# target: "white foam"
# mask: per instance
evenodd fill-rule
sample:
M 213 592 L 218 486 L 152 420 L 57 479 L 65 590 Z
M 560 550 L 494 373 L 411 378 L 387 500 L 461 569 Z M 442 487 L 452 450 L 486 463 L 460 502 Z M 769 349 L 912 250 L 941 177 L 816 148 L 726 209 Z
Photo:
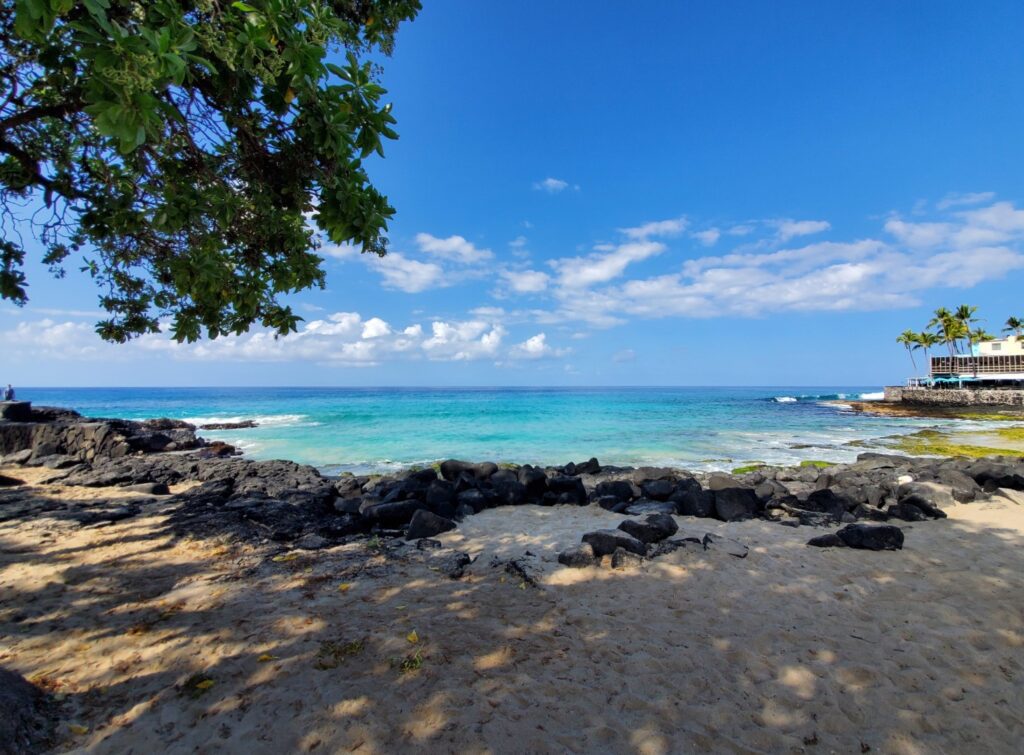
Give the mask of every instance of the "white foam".
M 795 403 L 799 400 L 797 398 L 789 396 L 782 396 L 778 397 L 774 397 L 774 401 L 780 403 Z
M 868 392 L 860 394 L 859 399 L 867 401 L 879 401 L 884 399 L 884 392 L 881 391 L 877 392 Z
M 202 416 L 185 418 L 184 421 L 197 426 L 212 424 L 240 423 L 246 421 L 253 421 L 259 426 L 292 426 L 300 424 L 306 419 L 308 415 L 296 414 L 281 414 L 279 415 L 253 415 L 246 416 L 242 415 L 230 416 Z

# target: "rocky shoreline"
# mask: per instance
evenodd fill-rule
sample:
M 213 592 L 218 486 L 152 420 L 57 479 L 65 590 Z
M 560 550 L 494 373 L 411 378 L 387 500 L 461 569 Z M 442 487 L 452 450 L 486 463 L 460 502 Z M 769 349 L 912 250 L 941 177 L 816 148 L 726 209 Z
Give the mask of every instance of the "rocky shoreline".
M 86 527 L 131 518 L 153 503 L 167 504 L 172 528 L 179 534 L 226 534 L 252 542 L 273 542 L 313 550 L 364 537 L 426 540 L 455 528 L 466 518 L 491 508 L 529 504 L 544 506 L 597 506 L 628 518 L 617 529 L 581 534 L 581 544 L 563 553 L 562 564 L 584 567 L 608 559 L 614 567 L 695 544 L 685 538 L 673 539 L 677 529 L 672 516 L 706 518 L 726 522 L 759 519 L 790 527 L 846 527 L 827 536 L 810 538 L 809 545 L 886 549 L 901 548 L 903 535 L 893 523 L 943 519 L 945 507 L 985 500 L 995 495 L 1024 496 L 1024 458 L 944 459 L 865 453 L 852 463 L 827 466 L 763 467 L 740 474 L 691 472 L 669 468 L 604 466 L 597 459 L 551 467 L 517 466 L 447 460 L 434 467 L 381 476 L 324 477 L 316 468 L 287 461 L 255 461 L 241 458 L 230 445 L 202 440 L 192 425 L 176 420 L 159 419 L 140 422 L 87 418 L 65 409 L 35 408 L 29 422 L 0 421 L 0 464 L 48 468 L 47 485 L 120 488 L 152 497 L 130 502 L 57 503 L 16 496 L 17 479 L 0 480 L 7 488 L 0 520 L 25 517 L 66 504 L 68 516 Z M 191 488 L 169 496 L 169 485 L 191 484 Z

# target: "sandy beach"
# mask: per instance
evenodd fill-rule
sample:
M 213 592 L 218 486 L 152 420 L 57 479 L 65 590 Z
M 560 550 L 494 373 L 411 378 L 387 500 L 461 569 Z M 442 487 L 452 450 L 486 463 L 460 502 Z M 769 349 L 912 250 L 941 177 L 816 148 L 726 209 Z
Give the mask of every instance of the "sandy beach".
M 721 533 L 750 546 L 746 559 L 720 551 L 682 549 L 633 569 L 563 568 L 555 555 L 594 527 L 615 526 L 623 517 L 593 506 L 522 506 L 487 510 L 439 538 L 446 548 L 434 551 L 370 540 L 313 552 L 173 536 L 160 503 L 145 504 L 145 515 L 103 526 L 80 526 L 55 509 L 44 516 L 0 522 L 0 663 L 54 692 L 60 700 L 56 751 L 124 752 L 636 752 L 1017 752 L 1024 733 L 1024 495 L 948 508 L 949 519 L 905 525 L 906 548 L 895 553 L 806 547 L 811 530 L 757 521 L 729 523 L 677 516 L 683 534 Z M 107 489 L 50 486 L 32 491 L 59 501 L 134 495 Z M 502 568 L 503 561 L 533 552 L 542 575 L 534 588 Z M 475 556 L 462 580 L 449 579 L 437 567 L 451 547 Z M 35 483 L 50 471 L 8 467 L 0 472 Z

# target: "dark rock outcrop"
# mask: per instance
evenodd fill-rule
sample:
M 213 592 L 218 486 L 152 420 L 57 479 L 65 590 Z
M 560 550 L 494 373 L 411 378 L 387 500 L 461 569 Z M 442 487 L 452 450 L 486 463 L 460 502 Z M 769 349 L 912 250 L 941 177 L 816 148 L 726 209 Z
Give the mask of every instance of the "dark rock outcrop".
M 576 568 L 583 568 L 594 565 L 599 560 L 592 547 L 589 543 L 584 542 L 579 545 L 569 548 L 558 554 L 558 562 L 566 566 Z
M 432 537 L 456 528 L 455 522 L 424 509 L 420 509 L 413 513 L 407 532 L 406 539 L 411 540 Z
M 715 515 L 720 519 L 727 522 L 744 520 L 754 517 L 759 511 L 760 503 L 754 491 L 748 488 L 741 488 L 733 487 L 719 489 L 714 492 L 715 504 Z
M 847 547 L 857 549 L 876 550 L 901 550 L 904 543 L 904 534 L 900 528 L 890 525 L 870 525 L 857 523 L 848 525 L 836 532 L 814 538 L 808 541 L 808 545 L 818 547 Z
M 619 529 L 631 535 L 642 542 L 649 544 L 656 543 L 673 535 L 678 531 L 678 526 L 671 515 L 655 513 L 648 516 L 642 521 L 634 520 L 626 520 L 619 524 Z
M 584 534 L 581 542 L 588 543 L 592 548 L 596 557 L 612 554 L 618 547 L 639 555 L 645 555 L 647 550 L 646 545 L 631 535 L 621 530 L 603 529 Z

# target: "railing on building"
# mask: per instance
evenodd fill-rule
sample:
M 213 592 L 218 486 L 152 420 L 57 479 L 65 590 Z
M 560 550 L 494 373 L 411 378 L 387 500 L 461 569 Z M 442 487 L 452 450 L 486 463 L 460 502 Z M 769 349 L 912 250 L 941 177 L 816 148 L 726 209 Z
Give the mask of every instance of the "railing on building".
M 1024 355 L 1011 355 L 961 356 L 950 357 L 948 356 L 930 357 L 930 373 L 931 377 L 942 376 L 976 376 L 997 375 L 1004 376 L 1009 375 L 1016 379 L 1024 380 Z

